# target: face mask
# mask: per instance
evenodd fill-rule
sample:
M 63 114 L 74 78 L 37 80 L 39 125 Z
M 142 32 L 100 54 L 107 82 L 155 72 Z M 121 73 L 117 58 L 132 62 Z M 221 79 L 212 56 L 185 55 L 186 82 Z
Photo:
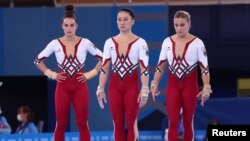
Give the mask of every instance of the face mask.
M 19 122 L 23 122 L 21 121 L 23 120 L 20 114 L 17 115 L 17 119 Z

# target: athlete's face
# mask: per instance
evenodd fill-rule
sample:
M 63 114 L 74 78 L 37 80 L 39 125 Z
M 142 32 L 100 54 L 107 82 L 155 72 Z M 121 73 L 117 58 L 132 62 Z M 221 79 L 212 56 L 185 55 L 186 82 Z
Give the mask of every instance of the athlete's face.
M 74 18 L 64 18 L 63 21 L 62 26 L 65 36 L 70 37 L 75 36 L 76 31 L 78 26 Z
M 187 19 L 183 18 L 174 18 L 174 26 L 177 36 L 183 37 L 184 36 L 189 32 L 190 27 L 190 23 Z
M 128 12 L 122 11 L 118 13 L 117 18 L 117 24 L 120 31 L 120 32 L 124 32 L 131 31 L 131 29 L 134 23 L 134 20 Z

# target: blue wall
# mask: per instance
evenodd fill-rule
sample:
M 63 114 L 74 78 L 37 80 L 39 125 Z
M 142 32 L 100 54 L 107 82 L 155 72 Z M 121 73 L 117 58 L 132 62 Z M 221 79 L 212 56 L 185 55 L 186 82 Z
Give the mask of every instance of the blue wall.
M 5 9 L 4 20 L 4 45 L 5 49 L 4 68 L 4 75 L 34 75 L 39 73 L 34 66 L 33 60 L 40 49 L 44 47 L 48 39 L 47 18 L 47 10 L 43 9 L 29 8 L 30 9 L 18 8 L 12 9 Z
M 0 32 L 0 74 L 3 74 L 4 66 L 4 32 Z M 3 18 L 0 18 L 0 31 L 4 31 L 3 28 L 4 30 L 3 22 Z M 3 17 L 3 9 L 0 9 L 0 17 Z

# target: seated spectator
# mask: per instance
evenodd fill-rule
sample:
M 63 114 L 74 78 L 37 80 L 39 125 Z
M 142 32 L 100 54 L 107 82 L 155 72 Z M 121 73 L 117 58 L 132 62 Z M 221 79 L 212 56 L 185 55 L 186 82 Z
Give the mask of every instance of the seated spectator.
M 0 134 L 10 134 L 11 132 L 11 127 L 8 122 L 4 115 L 2 114 L 2 110 L 0 106 Z
M 38 133 L 38 130 L 33 121 L 34 114 L 33 113 L 28 106 L 22 106 L 18 108 L 17 113 L 18 111 L 17 119 L 20 123 L 17 128 L 16 133 L 17 134 L 27 134 Z

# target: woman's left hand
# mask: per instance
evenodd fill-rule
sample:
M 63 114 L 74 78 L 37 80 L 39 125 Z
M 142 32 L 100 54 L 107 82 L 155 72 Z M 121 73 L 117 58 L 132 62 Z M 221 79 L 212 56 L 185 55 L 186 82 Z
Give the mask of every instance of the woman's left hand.
M 87 79 L 84 74 L 85 73 L 80 72 L 76 74 L 80 75 L 77 77 L 78 82 L 84 83 Z
M 211 85 L 206 84 L 205 86 L 204 84 L 203 90 L 200 92 L 199 93 L 197 96 L 197 97 L 201 97 L 201 105 L 204 106 L 205 102 L 209 99 L 211 92 L 212 94 Z

